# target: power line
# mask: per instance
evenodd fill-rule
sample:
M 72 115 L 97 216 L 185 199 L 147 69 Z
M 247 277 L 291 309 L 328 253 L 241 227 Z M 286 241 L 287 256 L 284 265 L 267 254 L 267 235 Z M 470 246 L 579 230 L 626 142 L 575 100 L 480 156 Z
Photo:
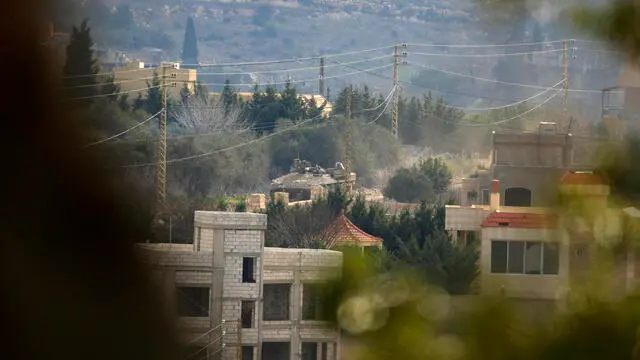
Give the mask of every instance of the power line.
M 113 81 L 107 80 L 102 82 L 98 82 L 90 84 L 81 85 L 67 86 L 60 88 L 60 90 L 63 90 L 79 88 L 85 88 L 99 86 L 109 85 L 113 84 L 114 85 L 145 80 L 153 80 L 155 76 L 147 76 L 145 77 L 115 81 Z M 162 78 L 162 76 L 158 76 L 158 78 Z
M 555 89 L 558 85 L 562 84 L 566 81 L 563 79 L 554 85 L 550 87 L 544 89 L 544 90 L 525 99 L 514 102 L 509 104 L 498 106 L 481 108 L 459 107 L 454 106 L 450 105 L 445 105 L 448 107 L 461 110 L 468 111 L 487 111 L 498 110 L 507 108 L 519 105 L 530 101 L 548 92 L 553 89 Z
M 492 57 L 513 56 L 532 55 L 545 53 L 562 52 L 562 49 L 549 49 L 547 50 L 543 50 L 526 52 L 508 53 L 481 54 L 461 54 L 439 53 L 429 53 L 415 52 L 411 52 L 411 55 L 428 56 L 454 57 Z
M 69 98 L 63 99 L 66 101 L 79 100 L 97 98 L 107 97 L 120 95 L 129 93 L 146 91 L 150 89 L 164 87 L 161 85 L 157 85 L 155 86 L 149 86 L 145 88 L 141 89 L 135 89 L 131 90 L 121 91 L 110 93 L 93 95 L 89 96 L 79 97 Z
M 355 71 L 355 72 L 336 75 L 330 76 L 326 76 L 325 79 L 329 79 L 340 78 L 360 74 L 360 73 L 374 71 L 394 66 L 392 63 L 384 65 L 367 69 Z M 252 87 L 261 84 L 239 83 L 235 84 L 215 83 L 206 83 L 200 85 L 211 86 L 225 86 L 223 85 L 238 87 Z M 293 84 L 316 81 L 317 77 L 312 79 L 291 80 L 285 81 L 275 82 L 271 82 L 265 85 L 281 85 L 289 83 Z
M 63 76 L 62 75 L 62 79 L 66 79 L 83 78 L 99 76 L 113 76 L 114 72 L 112 71 L 110 72 L 100 72 L 92 74 L 73 75 Z M 149 68 L 141 68 L 122 70 L 118 70 L 119 73 L 130 72 L 139 71 L 143 71 L 151 69 L 159 69 L 159 67 L 151 67 Z
M 225 72 L 221 73 L 211 72 L 198 72 L 198 75 L 239 75 L 257 73 L 257 74 L 276 73 L 282 73 L 299 71 L 312 70 L 320 69 L 320 65 L 316 66 L 306 67 L 301 68 L 283 69 L 274 70 L 256 71 L 234 72 Z M 364 59 L 343 63 L 342 65 L 352 64 L 356 64 L 379 60 L 387 58 L 390 58 L 390 55 L 383 55 L 385 56 L 373 57 L 375 58 Z M 340 66 L 340 64 L 335 64 L 333 65 L 324 65 L 325 68 Z
M 385 105 L 381 112 L 378 115 L 375 119 L 367 123 L 366 125 L 371 125 L 377 122 L 386 112 L 388 108 L 391 103 L 391 96 L 392 98 L 394 92 L 397 91 L 397 87 L 395 85 L 392 89 L 392 90 L 384 101 L 379 106 L 383 104 Z
M 190 156 L 186 157 L 167 160 L 167 164 L 197 159 L 213 155 L 219 153 L 237 149 L 245 146 L 259 142 L 278 135 L 289 131 L 302 125 L 322 118 L 322 115 L 320 115 L 315 117 L 301 121 L 291 126 L 284 129 L 261 137 L 250 141 L 225 148 Z M 153 166 L 158 164 L 155 162 L 149 162 L 151 163 L 132 164 L 130 165 L 118 166 L 118 168 L 129 168 Z
M 521 83 L 509 82 L 493 79 L 480 77 L 451 71 L 432 67 L 431 66 L 409 62 L 408 65 L 423 68 L 429 70 L 460 77 L 483 81 L 512 86 L 516 86 L 525 88 L 540 89 L 548 89 L 549 87 L 545 86 L 541 86 Z
M 384 50 L 393 48 L 394 45 L 389 45 L 380 47 L 361 50 L 358 50 L 347 52 L 331 54 L 306 57 L 282 59 L 269 60 L 261 61 L 243 62 L 229 63 L 209 64 L 205 63 L 195 64 L 181 64 L 184 66 L 217 67 L 221 67 L 228 66 L 226 67 L 240 66 L 263 65 L 282 63 L 299 62 L 303 61 L 318 60 L 322 57 L 327 58 L 339 57 L 341 56 L 352 55 Z
M 506 100 L 502 98 L 493 97 L 484 95 L 484 96 L 468 94 L 459 92 L 451 91 L 446 91 L 429 88 L 425 86 L 414 84 L 410 82 L 399 80 L 399 83 L 419 89 L 423 90 L 431 91 L 442 94 L 448 94 L 460 96 L 464 96 L 469 98 L 480 99 L 486 99 L 502 101 L 513 101 L 511 100 Z M 391 77 L 376 73 L 370 72 L 366 72 L 383 79 L 392 80 Z M 348 68 L 357 69 L 357 67 L 347 66 Z
M 497 125 L 516 120 L 540 108 L 549 102 L 554 98 L 559 95 L 562 89 L 558 89 L 554 94 L 541 103 L 515 116 L 497 121 L 488 123 L 459 122 L 449 121 L 445 119 L 435 116 L 434 117 L 442 121 L 455 124 L 456 126 L 477 127 L 483 127 Z
M 408 46 L 425 47 L 436 47 L 459 48 L 485 48 L 508 47 L 520 47 L 524 46 L 545 45 L 556 44 L 561 43 L 565 40 L 556 40 L 552 41 L 533 42 L 521 43 L 497 44 L 449 44 L 451 45 L 443 44 L 437 44 L 415 43 L 407 43 Z
M 101 144 L 119 137 L 145 124 L 153 119 L 165 110 L 163 109 L 158 112 L 145 120 L 125 130 L 110 137 L 91 143 L 84 146 L 81 148 L 86 148 L 100 144 Z

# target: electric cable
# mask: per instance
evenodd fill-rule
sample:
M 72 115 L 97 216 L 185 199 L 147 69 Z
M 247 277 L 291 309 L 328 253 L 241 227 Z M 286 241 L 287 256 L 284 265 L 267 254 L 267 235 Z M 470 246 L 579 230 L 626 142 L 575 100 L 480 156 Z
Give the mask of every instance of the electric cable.
M 145 124 L 156 117 L 157 116 L 165 110 L 166 109 L 163 109 L 158 112 L 145 120 L 125 130 L 110 137 L 97 141 L 93 142 L 82 147 L 82 148 L 86 148 L 107 142 L 114 139 L 119 137 Z

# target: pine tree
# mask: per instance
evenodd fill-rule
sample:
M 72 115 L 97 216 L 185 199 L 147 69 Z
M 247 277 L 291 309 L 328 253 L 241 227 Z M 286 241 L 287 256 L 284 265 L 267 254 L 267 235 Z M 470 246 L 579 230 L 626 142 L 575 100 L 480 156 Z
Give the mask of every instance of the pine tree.
M 236 90 L 230 85 L 230 81 L 227 79 L 224 86 L 223 90 L 221 94 L 221 99 L 222 105 L 224 109 L 225 116 L 227 116 L 233 108 L 237 105 L 238 101 L 237 94 Z
M 66 49 L 66 61 L 63 70 L 65 93 L 66 98 L 88 98 L 86 102 L 91 99 L 89 98 L 96 94 L 98 90 L 95 85 L 97 81 L 95 75 L 98 71 L 97 61 L 94 56 L 92 48 L 94 44 L 90 33 L 90 29 L 86 20 L 84 20 L 79 27 L 73 26 L 69 44 Z
M 197 37 L 194 22 L 192 17 L 188 17 L 183 44 L 182 53 L 182 60 L 184 68 L 195 68 L 198 63 L 198 58 L 199 54 L 197 44 Z

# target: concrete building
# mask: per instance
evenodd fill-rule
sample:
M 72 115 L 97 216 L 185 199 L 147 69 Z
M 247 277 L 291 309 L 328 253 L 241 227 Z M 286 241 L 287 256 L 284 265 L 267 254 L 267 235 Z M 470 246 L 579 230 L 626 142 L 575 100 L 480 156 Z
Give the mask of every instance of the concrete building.
M 513 298 L 557 301 L 563 298 L 566 293 L 584 280 L 593 264 L 590 252 L 612 243 L 620 243 L 623 236 L 618 225 L 625 216 L 622 210 L 608 203 L 609 189 L 597 175 L 584 171 L 589 162 L 583 160 L 578 164 L 574 159 L 575 138 L 571 134 L 558 132 L 553 123 L 541 123 L 538 131 L 526 133 L 494 133 L 492 157 L 489 169 L 481 170 L 472 178 L 462 179 L 459 196 L 461 205 L 446 207 L 445 227 L 461 245 L 474 246 L 480 249 L 478 291 L 483 294 L 504 293 Z M 625 260 L 616 262 L 613 279 L 620 280 L 611 294 L 621 294 L 635 287 L 635 278 L 625 267 L 635 268 L 634 250 L 625 245 L 615 251 Z M 593 212 L 586 217 L 581 213 L 567 213 L 558 203 L 559 197 L 573 196 L 581 203 L 581 212 Z
M 328 250 L 264 248 L 266 218 L 265 214 L 195 211 L 194 244 L 140 244 L 140 249 L 145 261 L 153 266 L 156 280 L 165 292 L 171 312 L 178 316 L 183 330 L 187 359 L 281 360 L 298 359 L 311 360 L 322 359 L 333 360 L 338 358 L 339 338 L 337 328 L 319 320 L 320 305 L 317 285 L 339 275 L 342 267 L 342 253 Z
M 560 179 L 559 194 L 570 200 L 571 207 L 547 207 L 505 206 L 501 200 L 501 182 L 497 179 L 492 181 L 489 205 L 447 206 L 445 225 L 460 241 L 464 241 L 468 246 L 478 246 L 480 253 L 479 293 L 486 295 L 502 293 L 512 298 L 528 300 L 544 300 L 561 304 L 570 290 L 577 290 L 589 285 L 593 275 L 599 273 L 606 277 L 606 296 L 618 297 L 636 289 L 640 273 L 636 269 L 640 261 L 639 253 L 635 245 L 624 239 L 626 235 L 622 224 L 629 218 L 636 219 L 638 214 L 633 208 L 621 209 L 609 203 L 609 187 L 594 173 L 569 171 Z M 600 267 L 603 254 L 613 254 L 608 259 L 610 267 L 605 268 Z M 573 209 L 577 206 L 581 207 L 577 213 Z
M 602 90 L 602 121 L 610 136 L 615 139 L 621 138 L 628 130 L 633 129 L 638 130 L 640 121 L 640 72 L 636 61 L 630 60 L 626 64 L 621 73 L 618 81 L 616 85 Z
M 148 86 L 152 81 L 155 73 L 161 77 L 164 69 L 155 67 L 145 67 L 145 63 L 140 61 L 131 61 L 120 67 L 113 69 L 114 82 L 119 86 L 121 91 L 129 92 L 129 98 L 135 98 L 140 94 L 145 97 Z M 192 69 L 181 69 L 179 63 L 162 63 L 160 67 L 167 67 L 164 71 L 166 75 L 165 81 L 167 88 L 167 96 L 176 99 L 180 99 L 180 91 L 186 86 L 190 92 L 194 92 L 197 79 L 197 71 Z

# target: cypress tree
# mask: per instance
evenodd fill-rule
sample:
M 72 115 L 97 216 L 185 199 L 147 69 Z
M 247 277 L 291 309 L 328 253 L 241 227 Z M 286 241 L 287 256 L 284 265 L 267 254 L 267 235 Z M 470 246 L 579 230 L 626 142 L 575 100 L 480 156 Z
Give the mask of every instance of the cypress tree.
M 89 97 L 95 95 L 97 91 L 96 86 L 97 80 L 95 76 L 98 71 L 98 65 L 93 53 L 93 42 L 87 20 L 84 20 L 79 27 L 73 26 L 69 44 L 66 49 L 66 60 L 63 69 L 65 95 L 69 98 Z
M 188 17 L 183 44 L 182 53 L 182 60 L 184 68 L 195 68 L 198 63 L 198 56 L 199 54 L 197 44 L 197 39 L 194 22 L 192 17 Z

